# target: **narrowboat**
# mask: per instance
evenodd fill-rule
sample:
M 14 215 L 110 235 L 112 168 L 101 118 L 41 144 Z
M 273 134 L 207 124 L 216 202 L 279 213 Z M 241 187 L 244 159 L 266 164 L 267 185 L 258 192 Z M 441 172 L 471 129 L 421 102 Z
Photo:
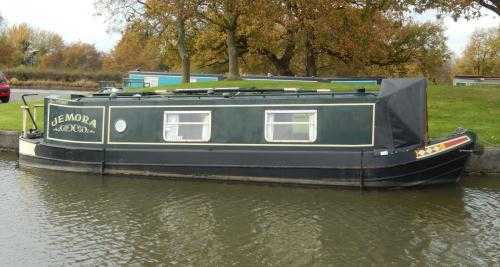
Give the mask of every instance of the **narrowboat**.
M 200 179 L 362 187 L 405 187 L 458 182 L 471 153 L 475 148 L 475 135 L 469 130 L 459 130 L 440 140 L 429 140 L 427 132 L 427 84 L 425 79 L 384 79 L 379 92 L 368 92 L 362 89 L 347 93 L 325 90 L 310 91 L 293 88 L 277 89 L 234 88 L 216 89 L 184 89 L 155 93 L 121 93 L 82 95 L 73 95 L 69 98 L 47 97 L 44 102 L 44 131 L 37 136 L 36 130 L 25 129 L 19 144 L 19 165 L 25 167 L 103 174 L 127 174 Z M 29 108 L 25 107 L 25 118 L 32 117 Z

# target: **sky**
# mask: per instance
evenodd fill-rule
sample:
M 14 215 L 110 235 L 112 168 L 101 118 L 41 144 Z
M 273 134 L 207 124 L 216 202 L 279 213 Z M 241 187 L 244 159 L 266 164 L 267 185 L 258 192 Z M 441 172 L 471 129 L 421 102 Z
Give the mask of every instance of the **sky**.
M 476 29 L 496 27 L 500 27 L 500 17 L 490 10 L 482 9 L 483 16 L 477 19 L 467 21 L 466 19 L 460 19 L 455 21 L 450 17 L 443 17 L 440 22 L 442 22 L 445 28 L 445 35 L 448 39 L 447 42 L 448 46 L 456 55 L 460 55 L 465 48 L 468 40 L 471 35 Z M 430 11 L 423 14 L 414 16 L 414 20 L 421 22 L 431 21 L 434 22 L 438 21 L 436 18 L 436 12 Z
M 119 33 L 109 31 L 109 26 L 104 18 L 95 15 L 94 0 L 0 0 L 0 13 L 7 21 L 9 25 L 22 23 L 26 23 L 37 28 L 54 32 L 60 34 L 67 43 L 80 41 L 93 44 L 101 51 L 108 52 L 113 48 L 120 38 Z M 468 39 L 474 30 L 478 28 L 500 26 L 500 17 L 490 11 L 486 10 L 484 12 L 485 16 L 475 20 L 469 21 L 462 19 L 455 22 L 450 18 L 446 18 L 442 21 L 446 29 L 445 35 L 448 39 L 448 45 L 453 52 L 458 55 L 462 52 L 466 45 Z M 436 21 L 436 15 L 432 12 L 426 12 L 426 13 L 415 17 L 417 21 Z
M 108 25 L 104 17 L 95 16 L 96 12 L 94 5 L 94 0 L 0 0 L 0 14 L 6 20 L 8 25 L 26 23 L 36 28 L 51 31 L 60 34 L 67 43 L 80 41 L 93 44 L 100 50 L 106 52 L 110 51 L 119 40 L 121 36 L 117 33 L 108 33 Z

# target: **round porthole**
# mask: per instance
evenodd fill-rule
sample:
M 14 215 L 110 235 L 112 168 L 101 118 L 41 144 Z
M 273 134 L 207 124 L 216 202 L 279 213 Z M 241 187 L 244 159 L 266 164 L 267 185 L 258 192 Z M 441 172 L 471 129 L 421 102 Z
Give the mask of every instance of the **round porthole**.
M 127 127 L 127 123 L 122 119 L 120 119 L 116 121 L 114 126 L 116 131 L 120 133 L 124 132 L 125 131 Z

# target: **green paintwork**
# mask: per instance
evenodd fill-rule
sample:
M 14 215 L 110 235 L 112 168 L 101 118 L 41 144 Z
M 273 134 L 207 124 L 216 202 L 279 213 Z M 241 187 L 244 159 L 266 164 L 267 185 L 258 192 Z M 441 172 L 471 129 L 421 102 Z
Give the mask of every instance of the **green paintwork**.
M 50 112 L 45 112 L 49 118 L 45 122 L 46 136 L 48 140 L 63 140 L 81 142 L 103 143 L 103 116 L 104 108 L 102 107 L 68 106 L 50 105 Z
M 123 98 L 110 100 L 106 98 L 84 98 L 77 102 L 69 102 L 65 105 L 90 106 L 102 106 L 107 111 L 104 119 L 99 109 L 93 108 L 80 108 L 62 107 L 51 105 L 49 121 L 54 121 L 60 116 L 66 117 L 70 113 L 83 115 L 96 119 L 97 128 L 95 133 L 56 132 L 53 126 L 46 127 L 46 132 L 52 137 L 56 136 L 60 139 L 79 142 L 101 142 L 100 136 L 104 130 L 104 145 L 108 142 L 107 124 L 109 118 L 110 125 L 109 142 L 118 144 L 123 142 L 132 143 L 166 143 L 163 138 L 163 129 L 164 111 L 171 111 L 182 110 L 191 111 L 198 110 L 211 111 L 212 115 L 211 124 L 211 138 L 208 143 L 257 144 L 267 144 L 264 135 L 265 110 L 285 109 L 290 110 L 317 110 L 317 140 L 312 144 L 345 146 L 354 145 L 368 145 L 372 143 L 373 108 L 376 98 L 372 96 L 356 96 L 335 98 L 330 95 L 318 95 L 301 97 L 248 97 L 234 98 L 212 97 L 197 98 L 189 97 L 179 97 L 174 99 L 156 98 L 145 98 L 140 101 Z M 118 133 L 114 128 L 114 124 L 119 118 L 126 121 L 127 127 L 124 133 Z M 68 124 L 86 126 L 82 121 L 73 120 Z M 260 105 L 256 106 L 225 106 L 227 105 Z M 105 129 L 101 129 L 103 118 L 106 125 Z M 308 106 L 290 106 L 290 104 L 299 104 Z M 68 123 L 62 121 L 57 127 Z M 170 107 L 171 105 L 188 107 Z
M 119 119 L 124 119 L 128 125 L 128 129 L 123 133 L 118 133 L 111 129 L 110 142 L 163 143 L 163 111 L 184 110 L 188 111 L 197 110 L 210 110 L 212 114 L 212 121 L 211 138 L 209 142 L 220 143 L 265 144 L 264 127 L 265 110 L 275 110 L 279 109 L 294 110 L 318 110 L 318 136 L 315 143 L 320 144 L 356 145 L 371 143 L 372 119 L 372 106 L 324 106 L 318 107 L 313 105 L 305 107 L 289 107 L 285 106 L 275 107 L 245 107 L 187 108 L 170 108 L 166 107 L 150 108 L 112 108 L 111 115 L 111 126 Z

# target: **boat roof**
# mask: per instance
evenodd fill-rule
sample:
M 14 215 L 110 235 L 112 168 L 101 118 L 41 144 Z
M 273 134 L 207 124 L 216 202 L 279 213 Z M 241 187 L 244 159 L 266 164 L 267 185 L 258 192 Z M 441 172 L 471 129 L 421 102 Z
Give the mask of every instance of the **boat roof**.
M 182 100 L 192 100 L 201 99 L 205 100 L 226 99 L 293 99 L 323 99 L 327 98 L 342 99 L 376 99 L 378 92 L 367 92 L 364 88 L 360 88 L 352 92 L 339 92 L 329 89 L 321 89 L 313 90 L 294 88 L 202 88 L 195 89 L 158 90 L 153 92 L 130 92 L 108 93 L 100 93 L 88 95 L 81 95 L 75 94 L 71 95 L 71 99 L 80 101 L 119 100 L 141 99 Z

